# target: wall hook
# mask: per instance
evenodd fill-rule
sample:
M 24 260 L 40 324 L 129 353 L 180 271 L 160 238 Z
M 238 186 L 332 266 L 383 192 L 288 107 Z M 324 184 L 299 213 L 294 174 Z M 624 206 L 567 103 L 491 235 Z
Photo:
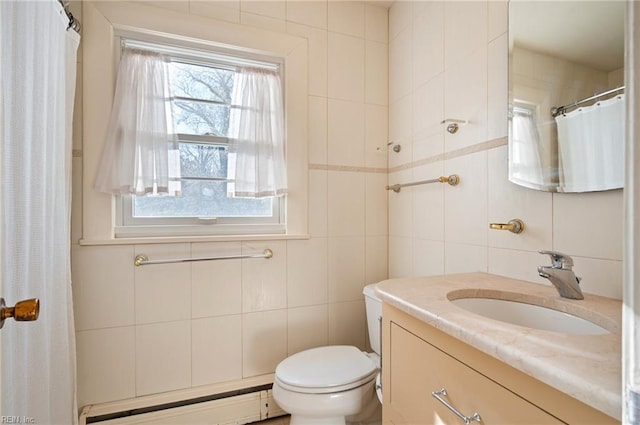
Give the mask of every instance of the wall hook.
M 447 118 L 449 119 L 445 119 L 440 123 L 442 124 L 449 123 L 446 128 L 447 131 L 451 134 L 455 134 L 458 130 L 460 126 L 461 125 L 465 125 L 469 122 L 467 120 L 453 119 Z
M 401 150 L 401 145 L 397 144 L 396 144 L 392 141 L 391 141 L 387 143 L 387 147 L 392 146 L 392 150 L 397 153 L 399 153 Z

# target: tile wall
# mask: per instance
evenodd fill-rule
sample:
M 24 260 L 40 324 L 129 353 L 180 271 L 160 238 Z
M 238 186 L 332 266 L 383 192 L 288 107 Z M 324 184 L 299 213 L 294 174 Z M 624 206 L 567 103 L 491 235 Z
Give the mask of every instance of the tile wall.
M 309 239 L 291 240 L 85 246 L 77 243 L 82 237 L 81 181 L 82 153 L 81 127 L 76 124 L 74 151 L 74 192 L 72 260 L 78 367 L 78 402 L 80 406 L 240 379 L 274 372 L 275 365 L 288 355 L 307 348 L 329 344 L 351 344 L 366 348 L 366 330 L 362 286 L 387 278 L 387 173 L 388 11 L 385 7 L 363 2 L 291 1 L 247 2 L 188 1 L 148 2 L 150 8 L 160 7 L 211 18 L 211 26 L 219 20 L 296 35 L 308 39 L 309 63 Z M 154 259 L 258 252 L 268 247 L 275 253 L 272 260 L 239 260 L 133 267 L 134 255 L 144 252 Z M 76 102 L 76 123 L 81 123 L 82 96 Z M 74 14 L 82 20 L 80 3 L 74 3 Z
M 331 343 L 366 344 L 364 306 L 360 292 L 363 285 L 389 277 L 477 271 L 486 271 L 545 284 L 536 274 L 536 266 L 547 261 L 536 252 L 544 248 L 573 254 L 585 291 L 622 298 L 622 191 L 587 194 L 552 194 L 528 190 L 507 182 L 506 114 L 507 92 L 507 1 L 437 2 L 395 2 L 389 10 L 372 2 L 294 1 L 267 2 L 165 1 L 145 3 L 186 13 L 257 27 L 304 37 L 309 42 L 309 239 L 284 241 L 198 242 L 150 245 L 81 246 L 76 243 L 82 237 L 80 191 L 82 160 L 81 128 L 75 128 L 74 160 L 73 273 L 78 355 L 79 406 L 267 374 L 287 355 L 309 347 Z M 275 259 L 182 264 L 135 268 L 131 260 L 142 251 L 156 258 L 253 252 L 267 246 L 275 252 Z M 460 186 L 426 185 L 389 194 L 388 205 L 384 184 L 426 179 L 455 173 L 461 176 Z M 488 230 L 488 222 L 504 222 L 518 216 L 528 227 L 522 235 Z M 440 122 L 447 117 L 470 120 L 456 135 L 447 134 Z M 388 139 L 402 146 L 400 153 L 385 150 Z M 82 97 L 77 100 L 77 115 L 81 115 Z
M 490 272 L 543 284 L 549 283 L 537 275 L 537 265 L 548 263 L 548 259 L 538 254 L 537 250 L 552 249 L 574 256 L 576 273 L 583 277 L 582 287 L 585 291 L 620 299 L 622 294 L 622 191 L 581 194 L 554 194 L 535 191 L 517 186 L 507 181 L 507 90 L 508 72 L 507 1 L 456 2 L 395 2 L 389 10 L 389 70 L 390 140 L 402 145 L 401 153 L 389 153 L 389 182 L 394 183 L 433 178 L 442 175 L 459 174 L 462 183 L 455 187 L 434 184 L 408 189 L 389 197 L 389 277 L 480 271 Z M 488 229 L 489 222 L 506 222 L 513 218 L 521 218 L 527 229 L 520 235 Z M 455 135 L 448 134 L 440 122 L 447 118 L 469 120 Z

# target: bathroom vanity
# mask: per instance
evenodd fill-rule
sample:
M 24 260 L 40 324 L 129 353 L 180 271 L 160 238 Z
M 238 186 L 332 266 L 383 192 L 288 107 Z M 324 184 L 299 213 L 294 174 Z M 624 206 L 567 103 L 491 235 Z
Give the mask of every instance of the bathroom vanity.
M 378 284 L 378 293 L 383 300 L 383 418 L 385 424 L 446 424 L 475 423 L 478 418 L 484 424 L 598 424 L 619 423 L 620 411 L 620 301 L 588 295 L 581 301 L 560 299 L 553 288 L 482 273 L 438 277 L 389 280 Z M 540 304 L 587 318 L 606 329 L 602 334 L 569 334 L 525 327 L 486 318 L 455 306 L 450 300 L 462 296 L 472 298 L 494 297 L 504 299 L 518 297 L 519 302 Z

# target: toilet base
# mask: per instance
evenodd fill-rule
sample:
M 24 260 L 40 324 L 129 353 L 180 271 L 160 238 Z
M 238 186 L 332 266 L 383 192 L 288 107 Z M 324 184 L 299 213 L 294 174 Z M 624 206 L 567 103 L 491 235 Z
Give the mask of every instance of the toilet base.
M 290 425 L 347 425 L 346 421 L 344 416 L 336 417 L 325 417 L 321 418 L 311 417 L 307 417 L 299 415 L 291 415 Z

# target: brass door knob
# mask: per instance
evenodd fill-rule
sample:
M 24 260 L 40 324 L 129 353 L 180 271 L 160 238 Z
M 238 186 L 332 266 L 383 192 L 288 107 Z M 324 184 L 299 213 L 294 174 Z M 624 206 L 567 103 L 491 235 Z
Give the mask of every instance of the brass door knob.
M 0 328 L 3 327 L 5 319 L 13 317 L 15 321 L 36 321 L 39 315 L 39 299 L 36 298 L 20 301 L 13 307 L 7 307 L 4 298 L 0 298 Z

